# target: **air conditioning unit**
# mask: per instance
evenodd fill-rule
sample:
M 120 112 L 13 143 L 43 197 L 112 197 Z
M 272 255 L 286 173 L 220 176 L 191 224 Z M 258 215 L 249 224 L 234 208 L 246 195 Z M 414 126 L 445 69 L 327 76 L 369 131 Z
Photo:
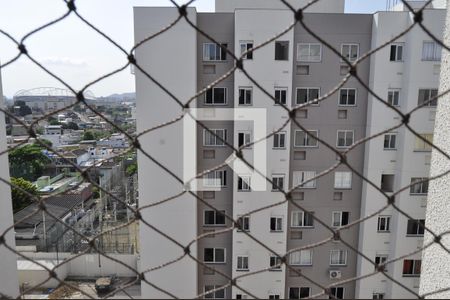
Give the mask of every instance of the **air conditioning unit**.
M 340 279 L 342 275 L 341 272 L 342 271 L 335 270 L 331 270 L 330 269 L 329 274 L 330 279 Z

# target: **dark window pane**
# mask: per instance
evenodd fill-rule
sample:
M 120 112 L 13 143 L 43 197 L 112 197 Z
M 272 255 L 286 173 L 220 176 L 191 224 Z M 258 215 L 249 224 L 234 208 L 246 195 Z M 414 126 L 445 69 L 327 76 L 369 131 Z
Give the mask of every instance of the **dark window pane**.
M 207 262 L 213 262 L 214 258 L 214 249 L 212 248 L 205 248 L 204 251 L 204 261 Z
M 225 223 L 225 211 L 221 211 L 216 213 L 216 224 L 220 225 L 224 225 Z
M 214 211 L 205 211 L 205 224 L 210 225 L 214 224 Z

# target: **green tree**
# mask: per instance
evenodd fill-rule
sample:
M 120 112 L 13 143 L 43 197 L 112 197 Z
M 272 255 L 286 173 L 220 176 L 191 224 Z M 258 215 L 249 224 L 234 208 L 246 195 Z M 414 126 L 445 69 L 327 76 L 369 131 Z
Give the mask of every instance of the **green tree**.
M 83 140 L 95 140 L 94 134 L 90 131 L 85 131 L 83 136 Z
M 127 175 L 130 176 L 136 173 L 137 171 L 137 163 L 132 163 L 134 164 L 129 165 L 126 170 Z
M 49 121 L 49 125 L 63 125 L 55 119 L 53 119 Z
M 18 112 L 20 116 L 25 116 L 33 113 L 30 107 L 26 105 L 27 104 L 23 101 L 16 101 L 14 105 L 19 107 L 19 112 Z
M 11 184 L 12 182 L 11 191 L 13 207 L 13 211 L 16 212 L 24 208 L 33 202 L 32 196 L 37 195 L 37 187 L 30 182 L 22 178 L 17 178 L 11 177 Z M 19 189 L 20 188 L 32 195 L 31 196 Z M 16 188 L 15 186 L 20 187 Z
M 50 163 L 50 159 L 42 153 L 43 147 L 37 144 L 29 144 L 22 147 L 17 148 L 9 152 L 10 172 L 12 177 L 20 177 L 30 181 L 34 181 L 42 175 L 45 166 Z

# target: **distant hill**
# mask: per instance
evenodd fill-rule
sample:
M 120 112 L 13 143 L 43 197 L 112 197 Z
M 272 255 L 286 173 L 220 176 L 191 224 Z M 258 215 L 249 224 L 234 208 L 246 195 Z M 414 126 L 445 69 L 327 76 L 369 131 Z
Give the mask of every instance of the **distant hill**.
M 134 92 L 130 92 L 130 93 L 113 94 L 106 97 L 102 97 L 99 99 L 103 98 L 115 100 L 126 101 L 135 101 L 136 97 L 136 95 Z

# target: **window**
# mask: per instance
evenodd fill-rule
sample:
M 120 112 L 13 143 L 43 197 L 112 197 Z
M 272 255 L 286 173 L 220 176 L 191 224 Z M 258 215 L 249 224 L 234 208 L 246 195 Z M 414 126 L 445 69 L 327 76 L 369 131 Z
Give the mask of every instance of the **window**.
M 209 131 L 205 129 L 204 130 L 204 140 L 203 145 L 206 146 L 223 146 L 226 144 L 223 142 L 227 140 L 227 130 L 225 129 L 209 129 Z
M 218 87 L 213 87 L 215 88 L 208 89 L 204 95 L 205 95 L 204 101 L 205 105 L 215 105 L 213 104 L 220 105 L 225 105 L 227 102 L 227 90 L 226 88 Z
M 420 178 L 411 178 L 411 184 L 415 184 L 410 187 L 410 194 L 415 195 L 427 195 L 428 191 L 428 178 L 424 177 Z
M 418 277 L 420 276 L 421 266 L 421 260 L 413 260 L 407 259 L 403 261 L 403 276 L 406 277 Z
M 313 250 L 309 249 L 307 250 L 303 250 L 297 251 L 290 253 L 289 260 L 289 261 L 291 265 L 305 266 L 311 266 L 312 264 L 312 251 Z
M 359 56 L 359 45 L 357 44 L 342 44 L 341 49 L 341 55 L 351 62 L 353 62 L 357 60 Z
M 293 287 L 289 288 L 289 299 L 299 299 L 308 298 L 310 297 L 311 289 L 308 287 Z
M 291 217 L 292 215 L 291 222 L 291 227 L 313 227 L 314 222 L 313 213 L 311 213 L 300 211 L 293 211 Z
M 284 132 L 278 132 L 273 135 L 273 148 L 276 149 L 282 149 L 286 147 L 285 143 L 286 139 L 286 133 Z
M 332 213 L 332 226 L 335 227 L 339 227 L 344 226 L 349 224 L 349 212 L 338 211 Z
M 397 62 L 403 61 L 403 44 L 392 44 L 390 48 L 390 61 Z
M 335 177 L 334 188 L 337 189 L 351 189 L 352 185 L 352 173 L 350 172 L 335 172 Z
M 373 293 L 373 295 L 372 299 L 385 299 L 385 294 L 383 293 Z
M 240 87 L 239 90 L 239 105 L 252 105 L 252 88 L 250 87 Z
M 297 88 L 296 91 L 296 104 L 304 104 L 316 101 L 320 96 L 320 89 L 318 88 Z M 313 105 L 318 105 L 318 101 L 317 103 L 313 103 Z
M 228 45 L 225 43 L 220 44 L 220 45 L 213 43 L 204 43 L 203 46 L 203 60 L 206 61 L 222 61 L 226 60 L 227 56 L 227 54 L 226 49 Z
M 207 299 L 225 299 L 225 288 L 218 290 L 215 291 L 204 295 L 204 298 Z M 204 292 L 206 293 L 209 291 L 210 291 L 221 288 L 223 286 L 217 285 L 206 285 L 204 288 Z
M 250 231 L 250 216 L 240 216 L 237 221 L 241 229 L 238 229 L 238 231 Z
M 275 88 L 275 94 L 276 104 L 284 104 L 285 106 L 287 99 L 287 88 Z
M 398 136 L 394 133 L 384 134 L 384 147 L 383 145 L 384 150 L 395 150 L 396 148 L 396 136 Z
M 280 257 L 276 256 L 271 254 L 270 259 L 270 267 L 276 270 L 280 270 L 281 268 L 281 264 L 282 262 Z
M 388 104 L 392 105 L 393 106 L 399 106 L 400 92 L 400 90 L 398 89 L 391 89 L 389 90 L 388 91 Z
M 270 231 L 281 232 L 282 230 L 282 217 L 271 217 L 270 220 Z
M 394 189 L 395 175 L 391 174 L 382 174 L 381 179 L 381 190 L 385 192 L 389 192 L 389 193 L 394 191 Z
M 418 137 L 416 135 L 415 139 L 415 142 L 414 151 L 422 151 L 427 152 L 432 151 L 432 146 L 428 144 L 424 141 Z M 420 134 L 420 136 L 431 144 L 433 143 L 433 133 L 429 134 Z
M 222 210 L 218 212 L 214 210 L 205 210 L 204 213 L 204 225 L 210 226 L 219 225 L 225 225 L 225 212 L 226 211 Z
M 330 291 L 332 296 L 336 299 L 344 299 L 345 292 L 344 287 L 331 287 Z M 330 299 L 333 297 L 329 297 Z
M 440 45 L 434 41 L 424 41 L 423 43 L 422 58 L 423 61 L 440 61 L 441 59 L 442 49 L 441 45 Z
M 437 101 L 438 101 L 436 97 L 438 96 L 438 90 L 436 89 L 421 89 L 419 90 L 418 101 L 418 106 L 422 106 L 435 107 L 437 106 Z
M 355 106 L 356 104 L 356 99 L 357 93 L 356 89 L 352 88 L 344 88 L 346 89 L 341 89 L 339 95 L 339 106 Z
M 275 60 L 281 60 L 285 61 L 289 59 L 289 41 L 276 41 L 275 44 Z
M 238 191 L 249 191 L 251 190 L 250 185 L 250 176 L 239 176 L 238 179 Z
M 318 131 L 316 130 L 300 131 L 302 130 L 295 130 L 295 136 L 294 147 L 317 147 L 318 145 L 318 139 L 317 141 L 318 135 Z
M 250 50 L 253 48 L 253 41 L 241 41 L 240 43 L 241 55 L 243 55 L 247 50 L 248 52 L 243 56 L 243 60 L 244 59 L 252 60 L 253 58 L 253 51 L 249 51 Z
M 297 61 L 302 62 L 319 62 L 321 61 L 322 51 L 322 46 L 321 44 L 313 43 L 301 43 L 297 44 Z
M 347 251 L 345 250 L 331 250 L 330 253 L 330 265 L 346 265 L 347 263 Z
M 407 235 L 414 236 L 422 236 L 424 235 L 425 221 L 424 219 L 414 220 L 409 219 L 407 223 Z
M 269 297 L 269 299 L 280 299 L 280 295 L 276 294 L 270 294 Z
M 237 270 L 240 271 L 248 271 L 249 269 L 249 260 L 248 256 L 238 256 L 237 259 Z
M 242 147 L 251 143 L 251 133 L 247 131 L 245 132 L 238 132 L 238 146 L 239 148 Z M 251 146 L 246 146 L 249 147 Z
M 316 179 L 312 180 L 311 179 L 316 177 L 316 172 L 314 171 L 299 171 L 294 173 L 294 178 L 297 177 L 296 184 L 299 188 L 316 188 Z
M 389 232 L 390 230 L 390 224 L 391 216 L 379 216 L 378 218 L 377 231 L 380 232 Z
M 376 255 L 375 260 L 375 262 L 377 265 L 378 266 L 383 264 L 387 261 L 388 257 L 387 255 Z M 377 269 L 377 267 L 374 268 Z
M 284 190 L 284 175 L 272 175 L 272 191 L 277 191 Z
M 204 186 L 207 187 L 225 187 L 226 185 L 226 174 L 227 176 L 226 170 L 216 170 L 205 174 L 203 179 L 204 181 Z
M 337 147 L 340 148 L 347 148 L 353 145 L 354 141 L 354 131 L 352 130 L 338 130 L 337 133 Z
M 204 248 L 204 262 L 207 263 L 225 263 L 225 248 Z

